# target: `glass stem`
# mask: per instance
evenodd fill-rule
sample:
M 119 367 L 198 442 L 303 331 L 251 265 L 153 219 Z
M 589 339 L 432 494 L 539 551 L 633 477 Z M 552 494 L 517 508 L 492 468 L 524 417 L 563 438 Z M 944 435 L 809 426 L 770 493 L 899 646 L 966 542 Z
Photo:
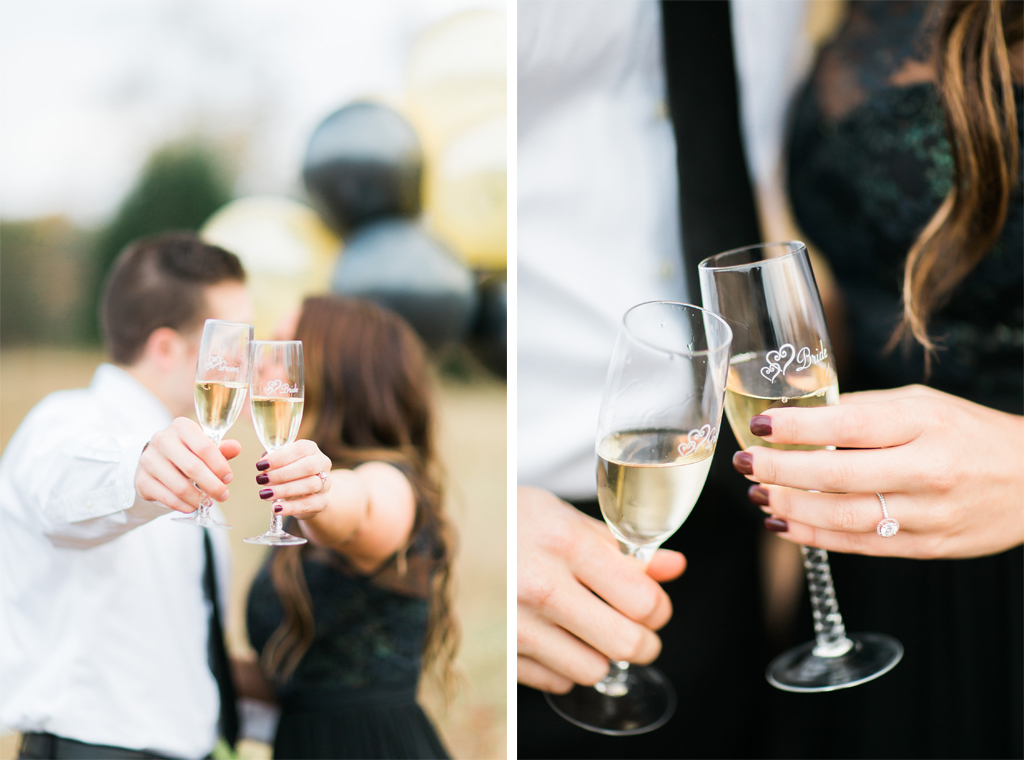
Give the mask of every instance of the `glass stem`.
M 199 488 L 201 497 L 200 505 L 197 514 L 198 520 L 205 520 L 210 518 L 210 513 L 214 502 L 205 491 Z M 221 436 L 207 432 L 207 436 L 218 448 L 221 441 Z M 193 485 L 198 486 L 193 481 Z
M 282 521 L 282 517 L 280 514 L 274 513 L 271 521 L 270 532 L 277 533 L 283 533 Z M 274 506 L 280 503 L 275 501 Z
M 607 696 L 620 697 L 628 694 L 629 690 L 628 680 L 630 663 L 626 661 L 611 661 L 608 674 L 594 686 L 595 690 Z M 637 558 L 646 566 L 659 546 L 655 544 L 639 547 L 619 541 L 620 551 L 625 555 Z
M 816 639 L 813 654 L 820 657 L 838 657 L 849 651 L 855 644 L 845 635 L 845 627 L 838 607 L 827 552 L 818 548 L 801 546 L 805 571 L 812 607 Z

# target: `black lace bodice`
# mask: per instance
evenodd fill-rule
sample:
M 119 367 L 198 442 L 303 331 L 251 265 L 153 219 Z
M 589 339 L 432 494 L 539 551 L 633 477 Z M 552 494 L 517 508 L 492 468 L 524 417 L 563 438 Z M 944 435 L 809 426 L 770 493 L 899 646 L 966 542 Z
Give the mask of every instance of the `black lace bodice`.
M 841 378 L 844 391 L 891 387 L 925 381 L 923 352 L 915 345 L 909 353 L 883 350 L 900 318 L 903 265 L 910 247 L 952 187 L 953 166 L 931 60 L 930 34 L 936 15 L 928 2 L 851 2 L 848 19 L 835 41 L 821 51 L 812 77 L 796 103 L 789 149 L 789 190 L 797 220 L 811 243 L 822 251 L 834 269 L 846 300 L 854 366 Z M 1024 197 L 1019 183 L 1011 201 L 1006 225 L 998 242 L 931 320 L 929 330 L 942 347 L 927 384 L 1001 410 L 1021 413 L 1024 394 Z M 1019 128 L 1024 127 L 1024 100 L 1020 86 L 1015 88 Z
M 342 556 L 329 550 L 303 547 L 302 565 L 313 606 L 315 625 L 314 640 L 287 683 L 275 685 L 281 698 L 310 687 L 328 686 L 355 689 L 378 688 L 382 689 L 415 688 L 422 668 L 422 656 L 429 611 L 430 542 L 422 532 L 409 550 L 407 564 L 391 561 L 375 575 L 364 575 L 351 570 Z M 248 601 L 247 620 L 250 642 L 260 654 L 283 619 L 283 610 L 270 576 L 269 556 L 252 584 Z M 297 551 L 289 548 L 271 551 Z

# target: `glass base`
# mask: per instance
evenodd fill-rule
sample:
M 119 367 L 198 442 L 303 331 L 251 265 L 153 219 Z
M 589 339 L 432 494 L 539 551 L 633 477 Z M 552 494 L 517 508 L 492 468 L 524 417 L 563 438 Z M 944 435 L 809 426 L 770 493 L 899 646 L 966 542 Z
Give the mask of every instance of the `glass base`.
M 559 715 L 581 728 L 606 735 L 623 736 L 643 734 L 661 727 L 672 717 L 676 708 L 676 695 L 673 686 L 660 671 L 652 667 L 629 666 L 624 692 L 615 697 L 609 692 L 603 693 L 592 687 L 576 686 L 565 695 L 545 694 L 546 700 Z
M 171 521 L 202 528 L 207 528 L 211 527 L 229 529 L 233 527 L 210 516 L 201 516 L 198 510 L 188 515 L 171 518 Z
M 814 655 L 815 641 L 788 650 L 775 658 L 766 669 L 766 678 L 771 685 L 781 690 L 793 692 L 824 692 L 853 687 L 873 680 L 888 672 L 901 660 L 904 650 L 900 642 L 889 635 L 870 633 L 847 634 L 855 645 L 842 655 L 833 658 Z
M 258 536 L 243 538 L 245 543 L 275 546 L 288 546 L 299 545 L 307 543 L 307 539 L 282 531 L 270 530 Z

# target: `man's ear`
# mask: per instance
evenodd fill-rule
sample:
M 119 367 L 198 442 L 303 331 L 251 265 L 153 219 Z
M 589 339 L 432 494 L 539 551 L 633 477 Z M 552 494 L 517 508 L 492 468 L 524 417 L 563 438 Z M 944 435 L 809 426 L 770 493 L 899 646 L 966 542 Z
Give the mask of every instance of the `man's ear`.
M 152 332 L 146 342 L 143 351 L 143 359 L 164 371 L 171 371 L 180 360 L 180 356 L 185 349 L 183 338 L 178 332 L 168 327 L 160 327 Z

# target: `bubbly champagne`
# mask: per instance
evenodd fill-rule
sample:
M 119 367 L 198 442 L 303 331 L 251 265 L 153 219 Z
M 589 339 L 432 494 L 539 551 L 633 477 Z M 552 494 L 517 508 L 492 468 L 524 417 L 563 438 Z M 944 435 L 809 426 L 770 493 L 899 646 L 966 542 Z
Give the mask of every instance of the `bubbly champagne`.
M 268 451 L 273 451 L 293 441 L 296 437 L 302 416 L 303 399 L 290 397 L 255 397 L 251 399 L 253 423 L 258 437 Z
M 195 406 L 199 423 L 208 434 L 223 435 L 235 422 L 240 412 L 247 393 L 247 383 L 212 381 L 196 381 L 194 389 Z
M 826 363 L 812 364 L 803 370 L 796 370 L 791 366 L 788 371 L 771 382 L 760 371 L 768 365 L 764 352 L 752 352 L 734 357 L 730 362 L 725 399 L 725 411 L 736 438 L 744 449 L 756 445 L 788 450 L 812 450 L 826 448 L 821 446 L 769 443 L 751 433 L 749 427 L 751 418 L 773 408 L 794 407 L 814 407 L 838 404 L 839 397 L 838 383 L 832 366 Z
M 715 444 L 702 444 L 687 454 L 689 439 L 686 431 L 668 429 L 617 432 L 604 439 L 598 447 L 598 464 L 597 469 L 598 497 L 603 516 L 617 538 L 635 546 L 662 542 L 677 530 L 687 518 L 701 492 L 710 468 Z

